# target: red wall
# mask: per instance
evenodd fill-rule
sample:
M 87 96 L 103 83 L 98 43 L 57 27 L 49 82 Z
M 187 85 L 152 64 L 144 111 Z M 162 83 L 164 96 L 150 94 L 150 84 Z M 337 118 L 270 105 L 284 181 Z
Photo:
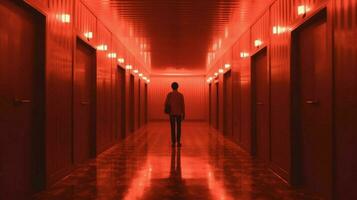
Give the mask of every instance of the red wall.
M 230 62 L 232 64 L 234 111 L 233 119 L 234 123 L 234 141 L 239 144 L 250 153 L 251 151 L 251 73 L 250 57 L 260 49 L 267 46 L 269 60 L 270 102 L 270 141 L 271 145 L 270 154 L 271 158 L 269 165 L 275 172 L 286 180 L 291 181 L 292 154 L 290 118 L 291 114 L 290 107 L 291 96 L 290 83 L 290 63 L 291 31 L 300 25 L 317 12 L 323 8 L 327 8 L 328 20 L 328 47 L 332 50 L 334 73 L 334 119 L 334 168 L 333 174 L 334 180 L 334 198 L 339 199 L 357 199 L 357 194 L 353 188 L 357 175 L 356 171 L 357 163 L 354 155 L 357 151 L 357 138 L 356 134 L 357 126 L 355 122 L 357 110 L 357 70 L 357 48 L 354 41 L 357 34 L 357 1 L 341 1 L 315 0 L 305 1 L 275 0 L 271 5 L 240 37 L 228 51 L 232 51 L 232 57 L 231 61 L 224 56 L 217 58 L 215 64 L 210 67 L 207 77 L 211 77 L 218 69 L 222 67 L 222 63 Z M 311 9 L 305 18 L 297 15 L 297 5 L 308 5 Z M 272 34 L 273 26 L 284 26 L 291 29 L 284 33 L 278 34 Z M 254 39 L 261 39 L 264 44 L 259 48 L 254 47 Z M 240 58 L 240 52 L 247 52 L 251 55 L 247 58 Z M 220 85 L 222 82 L 221 74 L 219 77 Z M 220 102 L 225 97 L 220 95 Z
M 115 110 L 115 97 L 118 91 L 115 81 L 115 75 L 118 64 L 116 59 L 108 58 L 108 53 L 113 52 L 117 53 L 117 56 L 124 57 L 127 63 L 131 64 L 137 68 L 140 62 L 131 54 L 136 50 L 125 48 L 121 41 L 125 39 L 127 43 L 131 38 L 117 38 L 113 33 L 112 30 L 107 28 L 97 16 L 80 0 L 26 0 L 27 3 L 43 13 L 46 18 L 46 81 L 46 130 L 45 134 L 46 142 L 46 174 L 47 184 L 50 184 L 63 177 L 71 170 L 75 167 L 72 161 L 72 93 L 73 75 L 74 52 L 77 36 L 94 48 L 101 44 L 105 44 L 109 47 L 107 51 L 101 51 L 97 50 L 96 89 L 96 148 L 97 154 L 105 150 L 115 143 L 118 139 L 115 129 L 116 125 L 115 116 L 119 110 Z M 57 15 L 62 13 L 70 14 L 70 23 L 64 23 L 59 20 Z M 93 38 L 88 40 L 83 36 L 86 31 L 93 32 Z M 148 74 L 144 68 L 139 68 L 140 71 Z M 132 71 L 126 70 L 127 78 Z M 137 76 L 135 81 L 138 82 Z
M 186 120 L 204 120 L 208 119 L 206 114 L 207 110 L 208 102 L 206 95 L 206 82 L 204 76 L 152 76 L 148 94 L 148 102 L 149 120 L 161 120 L 168 119 L 166 114 L 164 114 L 164 103 L 167 93 L 171 91 L 171 83 L 175 81 L 179 83 L 179 91 L 183 94 L 185 99 L 186 115 Z
M 357 178 L 357 161 L 356 157 L 357 147 L 357 125 L 356 121 L 357 105 L 357 47 L 356 43 L 357 27 L 357 1 L 349 1 L 337 0 L 333 9 L 334 31 L 334 51 L 335 87 L 335 132 L 334 136 L 335 154 L 335 173 L 336 199 L 357 199 L 357 193 L 354 186 Z

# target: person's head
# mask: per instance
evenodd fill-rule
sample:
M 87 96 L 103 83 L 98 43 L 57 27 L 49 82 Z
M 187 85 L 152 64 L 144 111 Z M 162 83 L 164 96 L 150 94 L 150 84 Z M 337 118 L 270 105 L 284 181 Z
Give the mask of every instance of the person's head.
M 171 87 L 173 90 L 177 90 L 179 86 L 177 82 L 173 82 L 171 85 Z

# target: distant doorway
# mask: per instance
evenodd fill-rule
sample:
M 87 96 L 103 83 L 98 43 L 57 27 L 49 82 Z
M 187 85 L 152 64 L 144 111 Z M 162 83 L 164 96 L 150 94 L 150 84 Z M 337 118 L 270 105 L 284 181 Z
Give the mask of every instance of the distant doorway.
M 224 74 L 224 93 L 223 97 L 224 103 L 224 118 L 223 122 L 224 126 L 223 125 L 224 135 L 233 138 L 233 126 L 232 122 L 233 118 L 233 110 L 232 83 L 232 79 L 231 72 L 230 70 Z
M 136 121 L 137 119 L 137 124 L 138 124 L 137 128 L 140 128 L 141 126 L 141 114 L 142 116 L 141 111 L 142 111 L 141 104 L 141 97 L 142 99 L 141 90 L 142 90 L 141 87 L 141 81 L 139 78 L 138 82 L 138 86 L 137 99 L 137 117 Z
M 19 1 L 2 0 L 0 3 L 0 18 L 3 19 L 0 25 L 0 30 L 1 34 L 0 41 L 0 128 L 0 199 L 29 199 L 32 194 L 44 188 L 45 180 L 45 143 L 44 130 L 45 108 L 45 17 L 23 2 Z
M 218 80 L 215 84 L 215 101 L 216 99 L 215 106 L 215 125 L 216 129 L 219 129 L 220 128 L 219 123 L 220 120 L 219 119 L 220 114 L 218 113 L 220 112 L 219 107 L 219 85 Z
M 128 105 L 129 103 L 129 125 L 129 132 L 133 132 L 135 128 L 135 110 L 134 108 L 135 104 L 134 89 L 135 91 L 134 80 L 135 80 L 133 75 L 130 75 L 129 86 L 129 100 Z
M 208 118 L 209 124 L 212 125 L 212 83 L 209 83 L 209 92 L 208 97 L 209 95 L 209 99 L 208 108 L 209 106 L 208 110 L 209 108 Z
M 329 57 L 327 47 L 327 20 L 326 11 L 324 10 L 296 29 L 292 34 L 292 88 L 293 94 L 292 99 L 293 139 L 292 143 L 294 148 L 293 155 L 294 162 L 293 167 L 294 175 L 294 181 L 311 191 L 319 194 L 327 198 L 331 198 L 332 188 L 332 88 L 332 66 Z
M 252 81 L 252 141 L 253 153 L 256 157 L 265 161 L 270 161 L 270 146 L 269 123 L 269 83 L 268 68 L 267 49 L 265 48 L 252 56 L 252 71 L 251 75 Z
M 115 110 L 116 116 L 116 130 L 119 137 L 121 139 L 125 138 L 126 127 L 125 126 L 125 108 L 126 104 L 125 99 L 125 70 L 120 66 L 118 66 L 117 69 L 117 79 L 116 83 L 117 83 L 116 103 L 116 112 Z

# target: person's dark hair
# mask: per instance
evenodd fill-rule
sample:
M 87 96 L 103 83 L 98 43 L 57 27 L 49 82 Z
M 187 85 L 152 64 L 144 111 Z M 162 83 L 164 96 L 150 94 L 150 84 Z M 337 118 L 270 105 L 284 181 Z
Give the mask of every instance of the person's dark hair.
M 173 90 L 177 90 L 179 86 L 177 82 L 173 82 L 171 85 L 171 87 Z

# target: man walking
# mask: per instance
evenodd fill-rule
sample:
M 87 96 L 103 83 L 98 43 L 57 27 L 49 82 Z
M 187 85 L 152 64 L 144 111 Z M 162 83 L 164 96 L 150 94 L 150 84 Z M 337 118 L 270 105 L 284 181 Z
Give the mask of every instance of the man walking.
M 172 90 L 167 96 L 165 102 L 165 113 L 169 115 L 170 116 L 171 134 L 171 138 L 172 146 L 175 146 L 177 141 L 177 146 L 181 148 L 181 141 L 180 143 L 181 135 L 181 121 L 184 120 L 185 116 L 185 112 L 184 97 L 179 91 L 178 93 L 178 88 L 179 86 L 177 82 L 173 82 L 171 85 Z

